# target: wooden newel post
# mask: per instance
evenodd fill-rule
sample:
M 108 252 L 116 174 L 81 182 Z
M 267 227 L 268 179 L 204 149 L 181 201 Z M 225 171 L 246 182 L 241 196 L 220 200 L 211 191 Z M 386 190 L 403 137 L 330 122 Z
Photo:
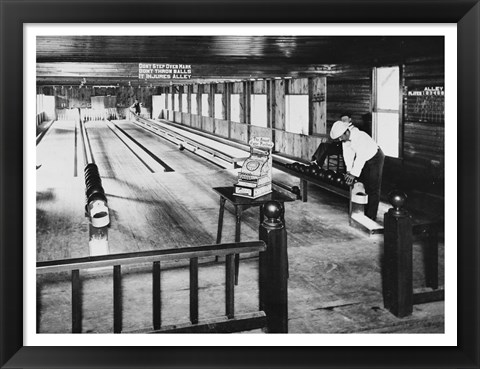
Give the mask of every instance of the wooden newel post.
M 410 216 L 403 206 L 407 197 L 403 192 L 397 191 L 393 191 L 388 195 L 389 201 L 393 207 L 384 215 L 384 254 L 383 277 L 383 287 L 384 307 L 397 317 L 404 317 L 411 314 L 413 310 L 413 286 L 412 277 L 413 273 L 412 260 L 412 221 Z
M 266 312 L 267 318 L 267 329 L 268 333 L 288 333 L 288 266 L 287 243 L 287 236 L 285 227 L 281 220 L 282 219 L 283 207 L 279 202 L 273 201 L 269 201 L 263 205 L 264 221 L 260 224 L 259 233 L 260 240 L 266 243 L 267 247 L 266 251 L 260 253 L 260 269 L 259 273 L 260 293 L 260 308 Z

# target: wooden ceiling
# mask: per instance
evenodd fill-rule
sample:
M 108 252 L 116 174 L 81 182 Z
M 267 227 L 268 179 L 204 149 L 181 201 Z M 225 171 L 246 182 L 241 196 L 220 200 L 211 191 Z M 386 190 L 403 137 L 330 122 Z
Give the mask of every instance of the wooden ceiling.
M 444 47 L 443 37 L 409 36 L 366 36 L 360 37 L 346 36 L 162 36 L 38 36 L 37 40 L 37 85 L 77 85 L 82 82 L 87 85 L 133 85 L 146 84 L 161 85 L 173 83 L 202 83 L 216 81 L 267 78 L 291 76 L 331 75 L 337 73 L 347 66 L 356 65 L 370 66 L 402 62 L 410 58 L 443 57 Z M 187 80 L 139 80 L 139 63 L 177 63 L 191 65 L 191 77 Z

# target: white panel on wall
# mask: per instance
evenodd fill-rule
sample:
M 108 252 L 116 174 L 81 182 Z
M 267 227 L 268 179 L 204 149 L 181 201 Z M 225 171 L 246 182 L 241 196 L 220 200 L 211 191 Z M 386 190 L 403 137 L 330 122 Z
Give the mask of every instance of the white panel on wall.
M 183 95 L 182 93 L 182 112 L 184 113 L 188 113 L 188 96 L 185 92 Z
M 165 96 L 163 95 L 152 95 L 152 118 L 155 119 L 157 118 L 162 119 L 163 117 L 163 111 L 165 108 Z
M 174 109 L 172 110 L 176 111 L 179 111 L 179 95 L 180 94 L 176 93 L 174 95 Z
M 224 119 L 223 114 L 222 94 L 215 94 L 214 96 L 214 100 L 215 108 L 214 117 L 217 119 Z
M 264 94 L 251 94 L 251 124 L 262 127 L 267 127 L 267 96 Z
M 171 110 L 172 108 L 172 98 L 171 94 L 167 93 L 166 96 L 166 109 Z
M 196 115 L 198 114 L 197 99 L 197 94 L 192 92 L 190 100 L 191 102 L 191 114 L 195 114 Z
M 285 128 L 287 132 L 308 135 L 309 119 L 309 110 L 308 95 L 285 95 Z
M 208 117 L 209 115 L 209 111 L 208 96 L 210 95 L 206 94 L 202 94 L 202 116 Z

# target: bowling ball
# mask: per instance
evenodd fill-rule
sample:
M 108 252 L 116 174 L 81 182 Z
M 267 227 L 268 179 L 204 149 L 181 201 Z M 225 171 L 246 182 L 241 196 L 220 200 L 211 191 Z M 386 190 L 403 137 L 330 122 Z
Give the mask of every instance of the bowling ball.
M 98 177 L 90 179 L 85 183 L 87 189 L 93 187 L 97 186 L 101 186 L 102 184 L 102 182 L 100 178 Z
M 107 199 L 104 193 L 102 192 L 95 192 L 93 193 L 87 197 L 87 204 L 88 204 L 93 201 L 97 200 L 101 200 L 107 203 Z
M 86 165 L 84 169 L 85 173 L 87 170 L 91 170 L 89 169 L 94 168 L 98 170 L 98 169 L 97 165 L 93 163 L 90 163 Z
M 334 179 L 333 184 L 337 186 L 340 187 L 342 186 L 342 182 L 344 182 L 344 177 L 342 173 L 337 173 L 334 175 Z
M 330 169 L 326 170 L 324 179 L 328 182 L 331 183 L 334 181 L 334 177 L 335 173 L 333 170 L 328 170 Z
M 104 195 L 104 191 L 103 187 L 99 186 L 95 186 L 90 188 L 86 190 L 86 195 L 88 202 L 92 201 L 90 199 L 94 194 L 99 193 Z
M 325 170 L 323 168 L 319 168 L 318 172 L 317 177 L 322 180 L 325 178 Z
M 292 189 L 292 193 L 296 195 L 297 195 L 297 198 L 300 194 L 300 190 L 298 186 L 293 186 Z

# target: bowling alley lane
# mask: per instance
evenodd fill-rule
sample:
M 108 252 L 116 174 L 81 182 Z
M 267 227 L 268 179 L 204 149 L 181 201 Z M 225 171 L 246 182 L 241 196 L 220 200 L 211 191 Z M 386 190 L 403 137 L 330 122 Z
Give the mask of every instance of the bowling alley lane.
M 182 183 L 190 183 L 184 175 L 173 172 L 151 173 L 141 160 L 115 135 L 105 122 L 99 121 L 93 121 L 86 124 L 95 161 L 98 166 L 110 210 L 109 247 L 111 253 L 138 251 L 152 249 L 190 246 L 211 243 L 213 239 L 197 219 L 197 215 L 184 205 L 186 201 L 180 201 L 192 192 L 186 188 L 184 192 L 177 190 L 183 188 Z M 162 147 L 159 151 L 168 152 L 169 148 L 163 143 L 157 140 L 154 145 Z M 170 156 L 164 159 L 170 162 Z M 178 160 L 171 163 L 178 165 Z M 194 197 L 190 201 L 195 202 Z
M 83 172 L 83 156 L 79 149 L 80 142 L 78 128 L 74 121 L 60 120 L 54 122 L 37 146 L 36 153 L 36 204 L 36 216 L 37 260 L 50 260 L 85 256 L 88 252 L 88 222 L 84 214 L 85 190 Z

